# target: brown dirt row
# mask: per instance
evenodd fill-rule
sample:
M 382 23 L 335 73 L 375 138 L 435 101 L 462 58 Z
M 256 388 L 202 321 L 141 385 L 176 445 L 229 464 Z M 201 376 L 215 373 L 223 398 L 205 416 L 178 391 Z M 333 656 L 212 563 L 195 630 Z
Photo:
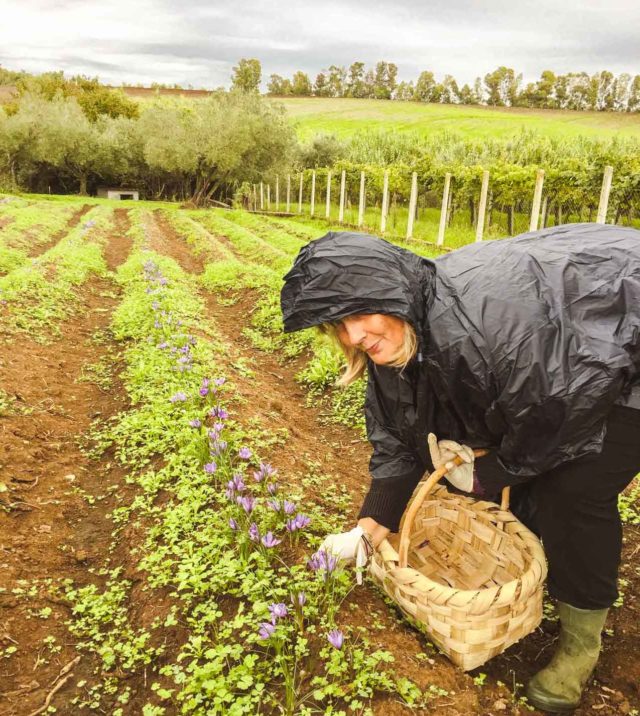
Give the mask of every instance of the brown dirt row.
M 62 326 L 62 338 L 44 346 L 23 335 L 0 348 L 0 375 L 3 388 L 13 400 L 12 409 L 0 418 L 0 475 L 9 492 L 3 493 L 6 511 L 0 512 L 0 566 L 6 591 L 0 592 L 0 648 L 17 647 L 13 657 L 0 660 L 0 715 L 5 716 L 25 716 L 41 706 L 64 666 L 77 657 L 74 641 L 63 624 L 70 614 L 63 600 L 47 586 L 47 580 L 71 579 L 81 585 L 95 580 L 88 570 L 103 563 L 112 527 L 106 516 L 115 501 L 108 488 L 121 486 L 122 477 L 114 467 L 92 463 L 81 451 L 78 438 L 88 431 L 94 419 L 103 420 L 126 407 L 126 397 L 116 378 L 108 389 L 82 379 L 90 376 L 86 367 L 96 364 L 107 355 L 107 347 L 91 338 L 107 328 L 116 299 L 117 287 L 110 279 L 92 279 L 78 291 L 82 308 Z M 104 251 L 108 266 L 112 270 L 125 260 L 131 245 L 126 237 L 126 215 L 116 214 L 116 229 Z M 67 701 L 73 683 L 89 675 L 94 669 L 90 655 L 82 655 L 72 671 L 74 677 L 51 700 L 61 714 L 76 711 Z M 54 636 L 56 652 L 47 647 L 44 639 Z M 35 585 L 33 596 L 26 597 L 23 592 Z M 82 216 L 82 210 L 74 217 L 77 223 Z
M 295 476 L 306 454 L 322 462 L 324 472 L 348 488 L 354 498 L 349 518 L 354 518 L 369 480 L 367 468 L 370 449 L 353 430 L 336 425 L 327 425 L 318 409 L 306 406 L 306 393 L 293 378 L 306 360 L 302 358 L 282 364 L 272 355 L 256 350 L 241 333 L 255 307 L 257 295 L 244 292 L 232 306 L 205 290 L 206 308 L 235 354 L 255 370 L 256 380 L 239 385 L 239 393 L 247 401 L 238 411 L 240 420 L 256 416 L 273 428 L 288 428 L 289 436 L 285 447 L 276 449 L 270 457 L 284 475 Z M 397 620 L 374 588 L 367 587 L 357 591 L 352 600 L 357 606 L 354 623 L 370 623 L 370 614 L 377 613 L 385 629 L 378 634 L 372 631 L 372 638 L 394 654 L 397 672 L 415 680 L 423 689 L 433 684 L 448 691 L 450 696 L 433 702 L 440 714 L 528 713 L 498 682 L 511 687 L 525 683 L 551 656 L 557 635 L 557 624 L 546 622 L 530 636 L 470 675 L 464 675 L 440 655 L 432 653 L 426 638 Z M 595 680 L 586 695 L 582 706 L 575 713 L 625 714 L 640 706 L 640 663 L 637 658 L 639 600 L 634 597 L 640 584 L 637 555 L 640 550 L 640 529 L 627 528 L 621 576 L 628 580 L 624 607 L 612 610 L 608 624 L 615 636 L 605 638 L 604 651 L 595 673 Z M 163 249 L 187 271 L 199 273 L 204 261 L 194 259 L 183 240 L 166 223 L 158 222 Z M 410 713 L 406 708 L 384 701 L 376 705 L 376 714 Z M 481 689 L 475 686 L 471 677 L 483 672 L 487 674 L 486 684 Z M 428 653 L 433 662 L 426 666 L 415 657 L 420 652 Z

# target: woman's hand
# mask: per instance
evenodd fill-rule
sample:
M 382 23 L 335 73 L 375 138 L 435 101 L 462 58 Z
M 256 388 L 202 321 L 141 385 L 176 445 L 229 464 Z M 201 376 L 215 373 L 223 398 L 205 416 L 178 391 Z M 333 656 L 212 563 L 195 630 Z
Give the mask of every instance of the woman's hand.
M 469 492 L 473 491 L 473 473 L 475 456 L 471 448 L 451 440 L 444 440 L 438 441 L 434 433 L 429 433 L 428 438 L 428 446 L 435 470 L 445 465 L 449 470 L 445 477 L 451 484 L 462 491 Z M 456 466 L 452 462 L 457 457 L 463 460 L 463 464 Z
M 349 563 L 355 563 L 356 568 L 366 567 L 374 551 L 374 547 L 371 536 L 362 526 L 359 525 L 348 532 L 327 536 L 321 545 L 320 549 L 332 554 L 342 561 Z M 359 570 L 357 573 L 357 583 L 362 585 L 362 577 Z

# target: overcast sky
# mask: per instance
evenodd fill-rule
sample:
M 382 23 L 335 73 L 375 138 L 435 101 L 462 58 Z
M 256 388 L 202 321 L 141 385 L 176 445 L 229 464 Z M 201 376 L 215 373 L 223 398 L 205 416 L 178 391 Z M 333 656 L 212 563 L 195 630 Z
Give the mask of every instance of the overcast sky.
M 400 79 L 415 79 L 422 69 L 430 69 L 440 78 L 447 72 L 465 83 L 503 64 L 523 73 L 525 81 L 536 79 L 542 70 L 594 72 L 603 69 L 640 74 L 640 1 L 636 0 L 483 0 L 450 0 L 377 2 L 373 0 L 341 0 L 337 2 L 234 0 L 219 1 L 131 0 L 0 0 L 0 66 L 36 72 L 62 68 L 68 74 L 98 75 L 105 82 L 177 83 L 199 87 L 229 86 L 233 64 L 241 57 L 256 57 L 262 62 L 264 83 L 272 72 L 287 76 L 301 68 L 313 77 L 332 63 L 346 66 L 357 59 L 371 65 L 381 59 L 397 63 Z

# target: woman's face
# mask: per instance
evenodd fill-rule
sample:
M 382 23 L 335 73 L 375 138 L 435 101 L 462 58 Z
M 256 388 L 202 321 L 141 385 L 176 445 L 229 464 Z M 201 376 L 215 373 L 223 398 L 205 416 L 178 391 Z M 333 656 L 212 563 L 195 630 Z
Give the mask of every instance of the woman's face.
M 337 326 L 337 335 L 343 345 L 356 348 L 365 352 L 374 363 L 383 365 L 389 362 L 403 345 L 405 331 L 405 321 L 398 317 L 381 314 L 353 314 L 342 319 Z

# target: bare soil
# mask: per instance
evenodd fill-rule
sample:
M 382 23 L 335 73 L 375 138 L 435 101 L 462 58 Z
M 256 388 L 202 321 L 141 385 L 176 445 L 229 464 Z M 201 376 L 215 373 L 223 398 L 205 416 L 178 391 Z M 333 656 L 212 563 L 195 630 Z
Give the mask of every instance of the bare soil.
M 91 340 L 95 332 L 105 330 L 117 298 L 117 287 L 109 279 L 92 282 L 80 291 L 85 310 L 65 324 L 62 339 L 44 347 L 25 338 L 0 347 L 0 369 L 3 388 L 16 397 L 17 412 L 0 418 L 0 467 L 3 481 L 8 482 L 11 510 L 0 514 L 0 568 L 9 592 L 0 593 L 0 648 L 15 644 L 19 651 L 9 660 L 0 660 L 0 715 L 26 716 L 43 704 L 61 669 L 78 655 L 64 625 L 68 607 L 48 595 L 44 584 L 33 601 L 11 591 L 22 580 L 68 577 L 81 584 L 95 580 L 87 568 L 103 564 L 112 528 L 106 516 L 115 499 L 104 494 L 110 484 L 124 495 L 123 474 L 104 460 L 97 466 L 87 460 L 78 447 L 78 438 L 85 434 L 94 418 L 102 420 L 127 406 L 117 378 L 107 392 L 91 382 L 77 382 L 85 367 L 103 358 L 109 347 Z M 238 384 L 239 398 L 236 416 L 241 420 L 256 419 L 273 429 L 287 429 L 286 445 L 275 448 L 269 457 L 284 479 L 294 481 L 306 470 L 310 459 L 321 463 L 323 472 L 348 488 L 353 500 L 345 527 L 353 523 L 368 483 L 369 447 L 354 430 L 327 423 L 322 408 L 307 406 L 307 394 L 294 379 L 305 358 L 280 363 L 275 356 L 255 350 L 241 333 L 255 307 L 257 295 L 249 291 L 235 298 L 203 292 L 207 310 L 230 349 L 229 362 L 243 361 L 255 374 Z M 370 628 L 370 640 L 394 653 L 396 671 L 427 689 L 431 685 L 441 690 L 428 712 L 448 715 L 529 713 L 512 696 L 513 683 L 524 683 L 551 655 L 558 626 L 546 621 L 534 633 L 477 671 L 464 674 L 431 647 L 426 637 L 404 623 L 372 584 L 363 586 L 349 597 L 356 609 L 344 609 L 350 622 Z M 639 569 L 640 529 L 626 528 L 622 575 L 628 580 L 623 607 L 613 610 L 607 625 L 615 636 L 605 636 L 605 647 L 592 683 L 577 714 L 625 714 L 640 706 L 640 663 L 637 646 L 640 635 Z M 203 269 L 203 260 L 194 256 L 158 213 L 147 228 L 152 248 L 173 258 L 187 271 L 197 274 Z M 96 667 L 85 653 L 73 668 L 74 677 L 55 694 L 51 703 L 63 714 L 75 712 L 67 702 L 74 692 L 73 683 Z M 122 210 L 106 256 L 112 269 L 126 257 L 126 210 Z M 147 624 L 167 607 L 161 599 L 147 598 L 134 604 L 136 621 Z M 134 697 L 124 714 L 139 714 L 140 699 L 148 690 L 143 674 L 128 678 Z M 381 716 L 415 713 L 392 699 L 379 697 L 374 703 L 375 713 Z M 52 634 L 63 647 L 59 654 L 48 656 L 42 640 Z M 134 573 L 127 549 L 120 547 L 112 558 Z M 48 619 L 40 618 L 33 612 L 47 606 L 53 610 Z M 77 487 L 97 499 L 92 506 L 76 491 Z M 126 534 L 127 543 L 135 544 L 136 532 Z M 475 685 L 474 678 L 485 679 L 484 686 Z

